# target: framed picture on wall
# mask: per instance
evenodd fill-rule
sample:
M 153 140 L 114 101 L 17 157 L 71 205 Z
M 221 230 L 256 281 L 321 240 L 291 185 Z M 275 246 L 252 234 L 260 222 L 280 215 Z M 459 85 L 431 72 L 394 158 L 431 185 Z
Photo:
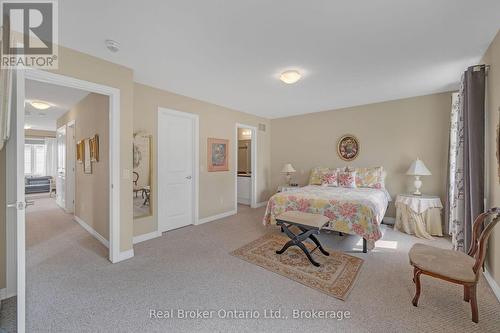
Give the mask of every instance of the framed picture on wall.
M 229 171 L 228 164 L 228 158 L 229 140 L 223 139 L 208 138 L 207 154 L 208 158 L 208 171 L 210 172 L 225 171 Z
M 99 138 L 98 134 L 95 134 L 93 138 L 89 139 L 90 141 L 90 160 L 93 162 L 98 162 L 99 160 Z
M 81 140 L 77 142 L 76 147 L 76 158 L 77 162 L 82 163 L 83 163 L 84 157 L 84 144 L 83 140 Z
M 84 163 L 83 161 L 84 167 L 84 173 L 87 174 L 91 174 L 92 172 L 92 165 L 90 155 L 90 139 L 85 139 L 83 140 L 84 144 Z
M 359 141 L 355 136 L 349 134 L 341 137 L 338 142 L 337 147 L 337 152 L 340 158 L 345 161 L 352 161 L 358 156 L 360 148 Z

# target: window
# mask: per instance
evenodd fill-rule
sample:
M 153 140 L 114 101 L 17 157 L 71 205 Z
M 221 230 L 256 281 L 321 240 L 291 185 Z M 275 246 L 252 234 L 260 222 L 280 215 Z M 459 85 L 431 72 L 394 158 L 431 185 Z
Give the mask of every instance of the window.
M 26 143 L 24 152 L 25 160 L 24 164 L 25 168 L 25 175 L 32 176 L 45 176 L 46 170 L 46 147 L 44 143 Z

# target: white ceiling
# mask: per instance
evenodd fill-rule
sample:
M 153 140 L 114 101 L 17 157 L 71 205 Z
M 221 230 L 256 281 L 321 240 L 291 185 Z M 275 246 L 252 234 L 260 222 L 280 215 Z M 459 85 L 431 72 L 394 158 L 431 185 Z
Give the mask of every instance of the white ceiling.
M 136 81 L 238 110 L 271 118 L 338 108 L 451 90 L 456 88 L 462 71 L 468 66 L 477 63 L 500 27 L 500 1 L 496 0 L 255 0 L 157 0 L 146 1 L 124 0 L 119 2 L 108 0 L 66 0 L 59 2 L 60 44 L 133 68 Z M 295 85 L 287 85 L 276 79 L 279 73 L 289 68 L 300 69 L 305 77 Z M 110 53 L 103 43 L 108 37 L 121 43 L 120 53 Z
M 71 88 L 70 88 L 31 80 L 26 80 L 25 93 L 25 98 L 27 102 L 25 105 L 25 125 L 30 126 L 31 129 L 46 130 L 56 131 L 56 120 L 68 111 L 83 98 L 89 94 L 89 92 Z M 51 107 L 45 110 L 39 110 L 31 106 L 28 101 L 32 100 L 38 100 L 46 102 L 52 105 Z

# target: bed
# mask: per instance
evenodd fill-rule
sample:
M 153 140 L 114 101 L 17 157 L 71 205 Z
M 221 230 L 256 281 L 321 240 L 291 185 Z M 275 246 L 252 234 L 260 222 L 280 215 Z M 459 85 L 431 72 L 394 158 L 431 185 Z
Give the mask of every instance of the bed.
M 358 235 L 363 238 L 363 252 L 367 252 L 367 248 L 373 249 L 375 241 L 382 237 L 380 226 L 391 197 L 385 189 L 367 188 L 357 188 L 329 187 L 317 185 L 310 185 L 293 190 L 275 194 L 269 199 L 263 221 L 264 225 L 275 224 L 277 216 L 286 211 L 292 210 L 324 215 L 329 218 L 329 224 L 324 228 L 342 233 Z

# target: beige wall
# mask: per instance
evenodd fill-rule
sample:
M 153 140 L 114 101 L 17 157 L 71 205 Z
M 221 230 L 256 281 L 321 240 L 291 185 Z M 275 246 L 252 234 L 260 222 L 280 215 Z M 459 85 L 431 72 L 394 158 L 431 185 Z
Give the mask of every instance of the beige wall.
M 83 164 L 77 162 L 75 172 L 75 215 L 81 219 L 106 239 L 109 240 L 109 97 L 103 95 L 92 93 L 84 98 L 68 112 L 58 119 L 57 124 L 58 128 L 72 120 L 75 120 L 75 142 L 88 138 L 92 138 L 95 134 L 99 135 L 99 152 L 100 160 L 97 162 L 92 162 L 92 174 L 85 174 L 83 171 Z
M 497 127 L 499 123 L 500 103 L 500 31 L 496 36 L 483 58 L 482 62 L 490 65 L 490 70 L 487 77 L 487 120 L 486 124 L 487 142 L 486 162 L 488 183 L 486 186 L 488 201 L 488 207 L 493 206 L 500 206 L 500 184 L 498 160 L 496 156 L 498 146 L 496 142 L 497 138 Z M 500 286 L 500 226 L 497 226 L 494 230 L 489 242 L 487 262 L 486 263 L 489 271 Z
M 26 129 L 25 132 L 25 137 L 31 137 L 44 138 L 46 137 L 51 138 L 55 138 L 56 136 L 56 132 L 54 131 L 42 130 L 30 129 Z
M 136 83 L 134 87 L 134 132 L 143 130 L 153 135 L 152 178 L 152 207 L 154 213 L 153 217 L 141 218 L 134 222 L 134 235 L 139 235 L 155 231 L 157 227 L 156 206 L 157 191 L 156 184 L 157 175 L 155 154 L 157 143 L 157 127 L 156 129 L 158 107 L 168 108 L 199 115 L 200 137 L 199 145 L 200 151 L 200 198 L 199 217 L 204 218 L 233 210 L 235 201 L 235 180 L 234 173 L 236 166 L 234 148 L 236 137 L 236 124 L 241 123 L 246 125 L 257 126 L 261 123 L 266 125 L 266 132 L 258 131 L 257 140 L 258 149 L 257 170 L 258 174 L 257 195 L 257 202 L 266 201 L 270 194 L 270 169 L 271 165 L 270 140 L 271 127 L 269 120 L 190 98 Z M 229 139 L 231 147 L 229 158 L 230 171 L 225 172 L 207 172 L 207 137 Z M 129 196 L 133 197 L 131 190 Z
M 412 189 L 413 178 L 404 175 L 412 160 L 419 156 L 434 175 L 423 178 L 423 193 L 439 195 L 444 200 L 445 192 L 448 143 L 449 117 L 451 106 L 451 93 L 436 94 L 329 111 L 272 120 L 272 170 L 271 177 L 274 188 L 284 183 L 284 176 L 279 172 L 285 163 L 291 163 L 297 171 L 292 178 L 301 185 L 307 184 L 310 171 L 314 166 L 337 167 L 350 166 L 355 167 L 383 165 L 387 172 L 386 187 L 394 198 L 399 193 L 407 192 Z M 344 162 L 337 156 L 336 147 L 338 139 L 345 134 L 354 134 L 360 141 L 360 153 L 358 158 L 352 162 Z M 391 204 L 387 216 L 395 216 L 394 208 Z

